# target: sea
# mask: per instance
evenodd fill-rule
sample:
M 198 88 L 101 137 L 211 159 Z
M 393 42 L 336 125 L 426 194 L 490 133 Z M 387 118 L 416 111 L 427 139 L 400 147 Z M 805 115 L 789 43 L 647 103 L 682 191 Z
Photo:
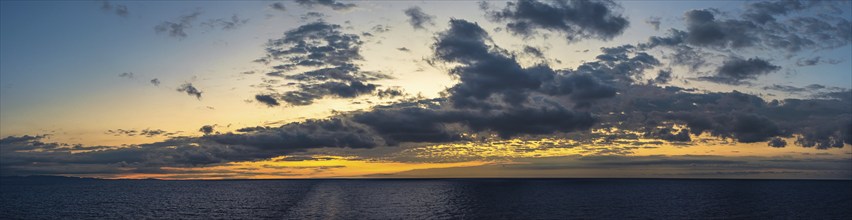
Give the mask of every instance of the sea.
M 717 180 L 695 179 L 351 179 L 175 181 L 153 180 L 105 180 L 46 177 L 37 178 L 7 177 L 0 180 L 0 219 L 852 219 L 852 181 L 842 180 Z

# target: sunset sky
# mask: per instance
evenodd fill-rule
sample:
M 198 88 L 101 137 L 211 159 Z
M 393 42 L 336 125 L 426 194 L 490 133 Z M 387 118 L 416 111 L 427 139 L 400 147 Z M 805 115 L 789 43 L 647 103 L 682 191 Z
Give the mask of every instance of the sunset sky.
M 299 0 L 285 1 L 0 1 L 0 175 L 55 175 L 106 178 L 215 179 L 254 178 L 589 177 L 620 178 L 751 178 L 852 179 L 852 1 L 486 1 L 365 1 Z

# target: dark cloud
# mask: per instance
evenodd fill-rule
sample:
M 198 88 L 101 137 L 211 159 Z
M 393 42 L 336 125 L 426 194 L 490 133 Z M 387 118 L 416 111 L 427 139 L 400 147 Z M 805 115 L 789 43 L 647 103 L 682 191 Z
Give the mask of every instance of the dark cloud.
M 803 2 L 796 0 L 786 0 L 784 1 L 762 2 L 754 2 L 746 5 L 746 11 L 742 16 L 756 23 L 763 24 L 776 21 L 775 15 L 785 15 L 791 12 L 805 9 L 813 5 L 813 2 Z
M 161 83 L 161 81 L 159 79 L 155 78 L 153 79 L 152 80 L 151 78 L 150 83 L 155 86 L 159 86 Z
M 382 33 L 390 31 L 390 26 L 384 25 L 376 25 L 371 28 L 371 31 L 373 31 L 373 33 Z
M 309 149 L 332 147 L 337 148 L 369 148 L 404 144 L 442 143 L 469 139 L 464 134 L 476 133 L 503 138 L 543 135 L 589 129 L 596 121 L 591 113 L 572 110 L 558 103 L 559 97 L 577 94 L 591 100 L 601 97 L 614 95 L 614 91 L 606 91 L 606 95 L 602 96 L 583 91 L 601 87 L 611 88 L 588 72 L 564 71 L 554 71 L 544 66 L 521 68 L 508 52 L 486 42 L 489 35 L 476 24 L 460 20 L 454 20 L 450 28 L 438 35 L 435 47 L 435 61 L 459 63 L 460 67 L 452 70 L 463 79 L 457 88 L 481 88 L 499 96 L 517 93 L 525 96 L 510 99 L 502 98 L 494 99 L 477 97 L 451 90 L 446 98 L 422 100 L 410 100 L 371 109 L 338 114 L 327 119 L 315 119 L 286 124 L 279 127 L 258 127 L 237 130 L 241 133 L 216 133 L 213 126 L 204 126 L 199 130 L 206 135 L 199 137 L 174 137 L 162 142 L 127 147 L 111 148 L 74 154 L 63 151 L 43 151 L 39 153 L 25 153 L 3 154 L 4 170 L 14 166 L 5 163 L 44 161 L 71 164 L 93 164 L 106 167 L 124 164 L 125 169 L 149 169 L 165 166 L 193 166 L 238 161 L 265 159 Z M 291 95 L 295 96 L 318 94 L 312 90 L 315 86 L 339 96 L 355 96 L 359 93 L 378 90 L 367 84 L 347 83 L 317 79 L 307 76 L 302 82 L 319 81 L 323 83 L 300 85 L 302 91 L 311 91 Z M 495 87 L 480 87 L 467 84 L 477 84 L 490 77 L 497 80 L 528 80 L 531 85 L 502 89 Z M 479 63 L 490 63 L 498 61 L 508 62 L 512 68 L 509 72 L 490 72 L 480 68 Z M 477 99 L 478 104 L 498 106 L 494 108 L 470 108 L 452 103 L 458 97 Z M 401 92 L 391 89 L 381 90 L 393 96 Z M 288 97 L 276 97 L 272 100 L 287 100 Z M 483 50 L 465 50 L 465 48 L 486 48 Z M 534 95 L 545 99 L 527 99 Z M 512 102 L 521 103 L 515 106 L 505 105 Z M 347 77 L 329 76 L 336 79 Z M 507 84 L 502 82 L 495 85 Z
M 739 48 L 753 45 L 757 39 L 754 37 L 757 26 L 753 23 L 737 20 L 733 20 L 717 21 L 712 10 L 692 10 L 685 13 L 684 17 L 687 27 L 688 34 L 685 40 L 691 44 L 701 46 L 716 46 L 722 48 L 730 47 L 733 48 Z
M 34 135 L 32 136 L 28 135 L 24 135 L 22 136 L 10 136 L 0 139 L 0 144 L 7 144 L 22 143 L 26 143 L 40 140 L 49 136 L 50 135 Z
M 787 144 L 787 142 L 783 139 L 779 138 L 775 137 L 777 138 L 772 138 L 768 143 L 769 146 L 777 148 L 782 148 L 786 146 Z
M 672 78 L 672 73 L 670 69 L 666 70 L 659 70 L 657 75 L 654 79 L 653 82 L 659 84 L 664 84 L 669 82 Z
M 158 129 L 144 129 L 140 131 L 140 135 L 151 137 L 153 136 L 164 135 L 171 135 L 175 133 L 170 133 L 164 130 Z
M 201 23 L 202 26 L 206 26 L 212 28 L 218 28 L 224 30 L 231 30 L 236 29 L 248 23 L 249 19 L 240 19 L 238 15 L 233 15 L 229 19 L 225 18 L 213 19 Z
M 410 49 L 409 49 L 405 47 L 399 47 L 401 48 L 397 48 L 397 50 L 405 52 L 410 52 Z
M 271 127 L 256 126 L 254 127 L 246 127 L 235 130 L 238 132 L 252 132 L 266 130 L 271 129 Z
M 661 21 L 661 17 L 657 17 L 654 16 L 647 18 L 645 21 L 646 24 L 650 25 L 655 29 L 653 30 L 658 30 L 660 29 Z
M 673 134 L 681 132 L 673 127 L 672 123 L 685 125 L 690 134 L 698 135 L 704 133 L 723 138 L 728 138 L 745 143 L 770 141 L 776 137 L 801 136 L 795 143 L 800 146 L 821 148 L 842 147 L 844 139 L 843 129 L 852 117 L 852 92 L 846 90 L 842 92 L 830 93 L 834 99 L 787 99 L 768 102 L 757 96 L 742 93 L 735 91 L 727 93 L 696 93 L 675 87 L 662 88 L 651 85 L 632 85 L 618 87 L 621 94 L 611 99 L 600 101 L 589 110 L 595 112 L 624 112 L 624 114 L 610 114 L 600 115 L 602 123 L 606 126 L 611 125 L 625 130 L 644 131 L 654 137 L 663 137 L 654 133 Z M 658 132 L 659 127 L 668 128 L 667 132 Z
M 670 69 L 659 71 L 654 79 L 642 79 L 644 73 L 661 65 L 660 61 L 644 51 L 649 45 L 627 45 L 602 49 L 599 56 L 572 69 L 553 69 L 544 63 L 527 67 L 520 65 L 513 53 L 496 45 L 487 32 L 474 22 L 452 19 L 447 30 L 437 33 L 429 62 L 434 65 L 448 64 L 450 73 L 459 83 L 447 89 L 440 99 L 412 99 L 359 111 L 338 113 L 328 118 L 289 123 L 276 127 L 253 127 L 237 129 L 237 133 L 217 133 L 212 125 L 201 127 L 202 137 L 171 137 L 163 142 L 119 147 L 100 146 L 82 147 L 90 150 L 73 154 L 68 151 L 74 147 L 53 143 L 43 143 L 40 135 L 0 138 L 0 169 L 4 172 L 35 172 L 26 168 L 33 163 L 46 164 L 54 173 L 62 167 L 83 166 L 99 172 L 153 172 L 164 166 L 184 167 L 266 159 L 311 149 L 328 148 L 350 148 L 354 149 L 478 140 L 473 136 L 500 139 L 559 135 L 589 140 L 596 135 L 605 136 L 610 134 L 592 134 L 591 128 L 618 128 L 639 133 L 630 135 L 613 132 L 613 140 L 628 139 L 638 142 L 640 137 L 662 142 L 686 144 L 697 141 L 691 136 L 705 134 L 742 143 L 764 142 L 777 148 L 779 138 L 796 138 L 796 145 L 826 149 L 852 143 L 852 91 L 824 93 L 821 99 L 787 99 L 768 102 L 758 96 L 736 92 L 702 92 L 674 87 L 660 87 L 644 82 L 672 80 Z M 307 104 L 324 97 L 355 97 L 367 94 L 392 96 L 398 91 L 371 83 L 390 76 L 362 70 L 354 62 L 360 59 L 360 40 L 358 35 L 343 33 L 340 26 L 317 21 L 286 32 L 282 38 L 270 40 L 261 62 L 270 65 L 273 79 L 267 79 L 271 85 L 276 80 L 286 80 L 295 91 L 257 94 L 255 100 L 269 106 L 284 104 Z M 749 80 L 779 68 L 761 59 L 727 61 L 716 74 L 738 80 Z M 640 162 L 648 166 L 672 164 L 722 165 L 735 163 L 712 161 L 662 161 Z M 623 155 L 631 153 L 624 148 L 610 147 L 596 152 L 609 155 Z M 201 92 L 187 82 L 178 90 L 200 98 Z M 654 44 L 681 46 L 684 41 L 660 38 Z
M 201 15 L 201 11 L 195 11 L 195 12 L 185 15 L 180 16 L 176 21 L 164 21 L 153 28 L 158 34 L 165 33 L 172 37 L 179 38 L 184 38 L 188 36 L 186 30 L 192 27 L 192 23 Z
M 119 73 L 119 77 L 129 78 L 133 78 L 134 76 L 135 75 L 131 72 L 124 72 L 120 74 Z
M 203 125 L 199 130 L 199 132 L 201 132 L 205 135 L 209 135 L 213 133 L 215 125 Z
M 129 15 L 129 11 L 127 7 L 124 5 L 116 5 L 114 10 L 115 14 L 120 16 L 122 17 L 126 17 Z
M 277 2 L 272 4 L 271 4 L 268 6 L 272 9 L 280 11 L 286 11 L 286 9 L 283 3 L 281 2 Z
M 104 133 L 116 136 L 138 136 L 136 135 L 149 137 L 160 136 L 171 136 L 177 134 L 177 132 L 168 132 L 164 130 L 160 129 L 148 129 L 138 130 L 128 129 L 130 130 L 124 129 L 116 129 L 112 130 L 108 130 Z
M 523 52 L 537 58 L 545 58 L 544 53 L 539 49 L 535 47 L 529 46 L 524 46 Z
M 334 0 L 296 0 L 295 2 L 302 6 L 311 7 L 318 6 L 322 6 L 330 8 L 334 10 L 348 10 L 353 8 L 357 6 L 356 5 L 351 3 L 344 3 L 338 2 Z
M 817 57 L 809 58 L 801 58 L 796 61 L 796 65 L 801 67 L 802 66 L 812 66 L 820 64 L 838 64 L 842 62 L 843 61 L 832 59 L 824 59 L 820 56 L 815 56 Z
M 255 100 L 256 100 L 261 103 L 266 105 L 269 107 L 279 106 L 280 104 L 276 98 L 271 95 L 263 94 L 259 94 L 255 96 Z
M 396 87 L 392 87 L 394 88 L 387 88 L 383 90 L 378 90 L 376 91 L 376 95 L 380 98 L 384 99 L 385 98 L 393 98 L 405 96 L 406 94 L 403 89 Z
M 768 74 L 780 70 L 781 67 L 772 64 L 765 60 L 758 58 L 743 59 L 734 57 L 723 62 L 721 66 L 717 68 L 716 75 L 708 77 L 702 77 L 702 79 L 719 83 L 738 85 L 747 80 L 754 80 L 759 76 Z
M 424 13 L 421 8 L 417 6 L 415 6 L 405 10 L 404 12 L 408 17 L 408 21 L 414 29 L 425 29 L 425 25 L 434 25 L 434 16 Z
M 774 84 L 771 86 L 766 86 L 762 88 L 766 90 L 771 90 L 782 91 L 788 93 L 798 93 L 807 91 L 807 89 L 793 86 L 785 85 L 780 85 Z
M 477 108 L 482 109 L 503 108 L 500 106 L 518 106 L 527 102 L 530 95 L 543 94 L 554 96 L 568 96 L 576 101 L 584 103 L 615 95 L 615 90 L 605 82 L 617 77 L 622 77 L 642 71 L 646 66 L 655 65 L 658 61 L 646 54 L 636 54 L 633 58 L 625 54 L 623 60 L 612 60 L 583 64 L 575 70 L 562 70 L 556 71 L 543 64 L 526 68 L 522 67 L 508 51 L 493 45 L 489 35 L 476 24 L 461 20 L 451 20 L 450 29 L 440 33 L 434 46 L 434 61 L 463 64 L 450 70 L 450 74 L 458 77 L 460 83 L 448 89 L 450 102 L 457 108 Z M 494 102 L 493 99 L 497 99 L 502 102 Z
M 325 97 L 352 98 L 360 95 L 373 93 L 378 85 L 369 82 L 381 79 L 392 78 L 388 75 L 370 71 L 363 71 L 354 62 L 361 59 L 360 48 L 363 43 L 358 35 L 343 33 L 340 26 L 319 21 L 307 24 L 286 32 L 282 38 L 270 40 L 267 45 L 267 52 L 266 57 L 259 59 L 263 62 L 272 65 L 273 72 L 267 73 L 268 76 L 280 77 L 297 82 L 293 84 L 297 89 L 274 95 L 264 94 L 260 95 L 266 99 L 270 98 L 293 105 L 311 105 L 315 100 Z M 307 68 L 312 69 L 296 73 L 285 73 L 297 68 Z M 379 30 L 387 27 L 380 26 Z
M 828 94 L 832 91 L 843 91 L 843 88 L 833 87 L 827 87 L 823 85 L 815 84 L 808 85 L 803 87 L 799 87 L 788 85 L 782 85 L 774 84 L 770 86 L 764 86 L 763 89 L 768 90 L 772 90 L 784 92 L 790 94 L 800 94 L 804 93 L 819 97 L 822 94 Z M 822 97 L 825 98 L 834 98 L 832 97 Z
M 191 96 L 195 96 L 198 99 L 200 99 L 202 95 L 203 92 L 195 87 L 190 83 L 184 83 L 175 90 L 179 92 L 184 92 L 189 95 Z
M 753 48 L 784 51 L 790 53 L 806 49 L 814 49 L 835 48 L 847 45 L 852 41 L 852 23 L 845 18 L 833 16 L 821 11 L 816 11 L 817 16 L 808 16 L 808 13 L 800 13 L 796 16 L 788 15 L 792 12 L 826 7 L 811 7 L 815 5 L 822 4 L 829 6 L 843 3 L 830 1 L 820 2 L 802 2 L 795 0 L 789 1 L 765 2 L 755 2 L 747 4 L 747 10 L 738 17 L 730 16 L 715 9 L 706 9 L 692 10 L 685 13 L 686 31 L 672 29 L 668 37 L 653 37 L 646 46 L 673 46 L 685 43 L 690 45 L 724 51 L 734 49 Z M 785 19 L 777 19 L 777 16 L 785 16 Z
M 516 2 L 508 2 L 505 9 L 487 12 L 489 19 L 499 22 L 507 22 L 506 29 L 515 34 L 526 36 L 531 36 L 541 29 L 561 33 L 570 41 L 592 38 L 597 38 L 607 40 L 619 35 L 629 26 L 629 20 L 614 12 L 614 8 L 619 7 L 616 3 L 609 1 L 588 1 L 584 0 L 570 1 L 555 1 L 551 3 L 546 3 L 535 0 L 520 0 Z
M 322 13 L 318 12 L 308 12 L 304 14 L 299 18 L 303 21 L 311 20 L 312 19 L 320 19 L 326 17 L 326 15 Z
M 312 105 L 314 100 L 324 97 L 353 98 L 365 94 L 369 94 L 376 90 L 379 85 L 357 81 L 347 81 L 345 82 L 331 81 L 312 84 L 303 84 L 298 86 L 299 90 L 282 93 L 278 98 L 290 104 L 297 105 Z
M 101 5 L 101 9 L 104 11 L 108 12 L 112 12 L 119 16 L 123 17 L 127 17 L 129 15 L 129 11 L 126 5 L 120 4 L 114 4 L 109 1 L 103 1 Z
M 691 137 L 690 137 L 688 129 L 683 129 L 677 130 L 670 128 L 659 128 L 661 129 L 656 129 L 652 131 L 648 131 L 643 135 L 647 138 L 652 138 L 674 142 L 688 142 L 692 141 Z

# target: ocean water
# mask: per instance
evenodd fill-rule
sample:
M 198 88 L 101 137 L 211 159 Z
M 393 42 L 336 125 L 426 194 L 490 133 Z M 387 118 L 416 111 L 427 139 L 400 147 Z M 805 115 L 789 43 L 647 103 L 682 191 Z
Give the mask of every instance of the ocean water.
M 34 180 L 23 178 L 8 178 L 0 182 L 0 219 L 276 219 L 573 219 L 577 218 L 626 219 L 852 219 L 852 181 L 744 180 L 671 180 L 649 179 L 429 179 L 407 180 L 271 180 L 203 181 L 115 180 Z

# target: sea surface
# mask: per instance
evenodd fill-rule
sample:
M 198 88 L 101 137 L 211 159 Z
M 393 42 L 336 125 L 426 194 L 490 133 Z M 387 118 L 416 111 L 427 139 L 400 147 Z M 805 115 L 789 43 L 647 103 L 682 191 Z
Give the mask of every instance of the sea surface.
M 359 219 L 656 219 L 852 219 L 852 181 L 798 180 L 677 180 L 655 179 L 478 179 L 280 180 L 185 181 L 133 180 L 99 180 L 52 178 L 7 178 L 0 181 L 0 219 Z

